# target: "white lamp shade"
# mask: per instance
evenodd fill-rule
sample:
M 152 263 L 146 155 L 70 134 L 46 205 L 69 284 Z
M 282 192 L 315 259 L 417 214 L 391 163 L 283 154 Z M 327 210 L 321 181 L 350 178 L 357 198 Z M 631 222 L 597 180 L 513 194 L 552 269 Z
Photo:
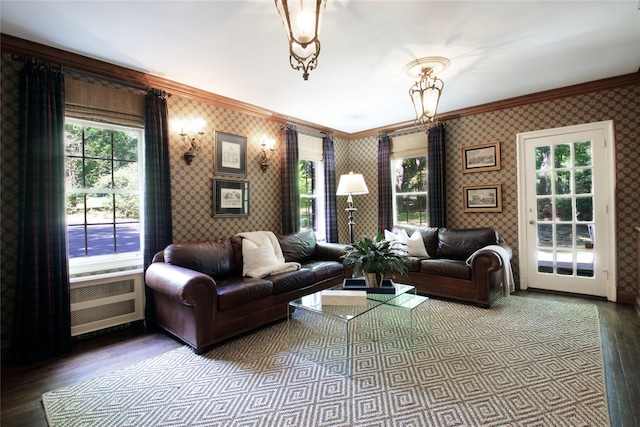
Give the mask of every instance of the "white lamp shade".
M 362 174 L 355 174 L 351 172 L 345 175 L 341 175 L 337 190 L 335 195 L 347 195 L 368 194 L 369 192 L 365 181 Z

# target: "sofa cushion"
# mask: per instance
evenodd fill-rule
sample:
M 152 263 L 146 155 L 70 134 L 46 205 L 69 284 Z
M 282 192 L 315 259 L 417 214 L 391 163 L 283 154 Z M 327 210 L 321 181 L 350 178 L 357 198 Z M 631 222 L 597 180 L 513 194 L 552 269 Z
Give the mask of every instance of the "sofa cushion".
M 312 261 L 302 265 L 303 268 L 311 270 L 313 273 L 313 282 L 319 282 L 331 278 L 338 276 L 344 275 L 345 269 L 341 262 L 333 261 Z
M 265 278 L 271 281 L 273 285 L 273 294 L 280 294 L 306 287 L 312 284 L 314 280 L 313 271 L 303 268 L 302 269 L 291 272 L 282 273 L 268 276 Z
M 259 270 L 265 267 L 269 267 L 280 264 L 277 258 L 273 247 L 268 241 L 264 242 L 264 246 L 259 246 L 255 243 L 247 239 L 243 239 L 242 245 L 243 263 L 243 276 L 250 276 L 252 272 Z
M 400 225 L 398 224 L 393 226 L 392 232 L 397 233 L 401 230 L 405 230 L 408 235 L 411 236 L 416 232 L 414 231 L 419 231 L 422 237 L 426 251 L 430 257 L 435 257 L 437 252 L 438 246 L 438 233 L 439 229 L 436 227 L 419 227 L 407 225 Z
M 248 302 L 265 298 L 269 296 L 273 293 L 273 285 L 271 281 L 263 279 L 246 278 L 242 278 L 238 276 L 217 282 L 218 305 L 218 309 L 222 311 L 234 308 L 242 305 Z
M 425 247 L 423 238 L 419 230 L 414 231 L 410 237 L 405 230 L 401 228 L 397 234 L 388 230 L 384 230 L 384 236 L 385 240 L 392 242 L 393 248 L 397 253 L 405 255 L 421 257 L 429 257 Z
M 421 261 L 421 273 L 422 273 L 455 278 L 467 280 L 471 280 L 471 269 L 464 261 L 445 259 L 428 259 Z
M 307 230 L 287 235 L 281 235 L 277 236 L 286 262 L 294 262 L 303 263 L 314 258 L 315 254 L 316 240 L 315 232 L 312 230 Z
M 498 243 L 498 235 L 495 229 L 491 228 L 479 228 L 477 229 L 466 229 L 462 230 L 446 229 L 441 229 L 438 234 L 438 247 L 436 255 L 441 258 L 446 258 L 456 260 L 465 260 L 477 250 L 488 245 L 494 245 Z
M 238 258 L 234 252 L 234 248 L 229 238 L 197 242 L 174 243 L 166 247 L 164 251 L 164 258 L 165 262 L 171 264 L 191 269 L 209 275 L 215 280 L 227 278 L 236 275 L 241 275 L 241 271 L 242 263 L 238 264 Z
M 410 272 L 419 272 L 421 268 L 421 261 L 426 258 L 420 257 L 415 257 L 409 256 L 408 259 L 409 262 L 408 267 Z

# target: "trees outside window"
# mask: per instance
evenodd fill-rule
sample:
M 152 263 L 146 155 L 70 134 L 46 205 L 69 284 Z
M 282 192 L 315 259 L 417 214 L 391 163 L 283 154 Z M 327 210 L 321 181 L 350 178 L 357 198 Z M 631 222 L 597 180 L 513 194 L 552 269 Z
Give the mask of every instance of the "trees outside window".
M 300 230 L 314 230 L 319 240 L 324 240 L 326 234 L 324 214 L 324 191 L 322 162 L 310 160 L 302 160 L 298 160 L 299 174 L 300 216 Z
M 128 253 L 136 253 L 141 252 L 140 223 L 142 192 L 142 157 L 141 152 L 142 130 L 67 119 L 65 126 L 66 186 L 66 207 L 69 255 L 70 259 L 77 258 Z
M 393 197 L 394 219 L 396 224 L 406 224 L 418 226 L 424 226 L 428 225 L 427 205 L 427 167 L 426 156 L 392 160 L 392 169 L 394 176 Z

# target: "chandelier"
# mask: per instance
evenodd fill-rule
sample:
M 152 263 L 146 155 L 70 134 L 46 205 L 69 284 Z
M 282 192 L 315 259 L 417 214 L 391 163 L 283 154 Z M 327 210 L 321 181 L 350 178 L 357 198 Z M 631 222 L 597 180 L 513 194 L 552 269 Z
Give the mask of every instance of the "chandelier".
M 288 38 L 290 55 L 290 65 L 295 70 L 302 70 L 304 80 L 308 80 L 309 72 L 316 68 L 320 49 L 319 35 L 322 17 L 322 14 L 326 6 L 326 0 L 275 0 L 276 7 L 284 23 Z
M 437 75 L 449 66 L 449 60 L 443 57 L 432 56 L 418 59 L 411 62 L 404 67 L 405 72 L 412 78 L 418 79 L 410 89 L 409 94 L 413 103 L 416 114 L 416 122 L 420 123 L 426 128 L 436 121 L 437 110 L 444 83 Z

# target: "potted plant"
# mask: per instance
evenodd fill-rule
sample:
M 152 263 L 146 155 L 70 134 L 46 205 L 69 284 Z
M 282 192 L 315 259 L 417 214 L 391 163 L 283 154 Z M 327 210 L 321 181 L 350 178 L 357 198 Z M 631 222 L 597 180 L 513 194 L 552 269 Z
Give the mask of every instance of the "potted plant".
M 364 235 L 356 244 L 350 245 L 343 257 L 343 265 L 346 267 L 352 267 L 356 274 L 363 272 L 366 282 L 369 287 L 379 287 L 386 273 L 395 278 L 396 273 L 403 274 L 407 274 L 409 261 L 407 256 L 398 245 L 405 245 L 399 242 L 391 242 L 383 239 L 382 234 L 379 234 L 373 239 Z

